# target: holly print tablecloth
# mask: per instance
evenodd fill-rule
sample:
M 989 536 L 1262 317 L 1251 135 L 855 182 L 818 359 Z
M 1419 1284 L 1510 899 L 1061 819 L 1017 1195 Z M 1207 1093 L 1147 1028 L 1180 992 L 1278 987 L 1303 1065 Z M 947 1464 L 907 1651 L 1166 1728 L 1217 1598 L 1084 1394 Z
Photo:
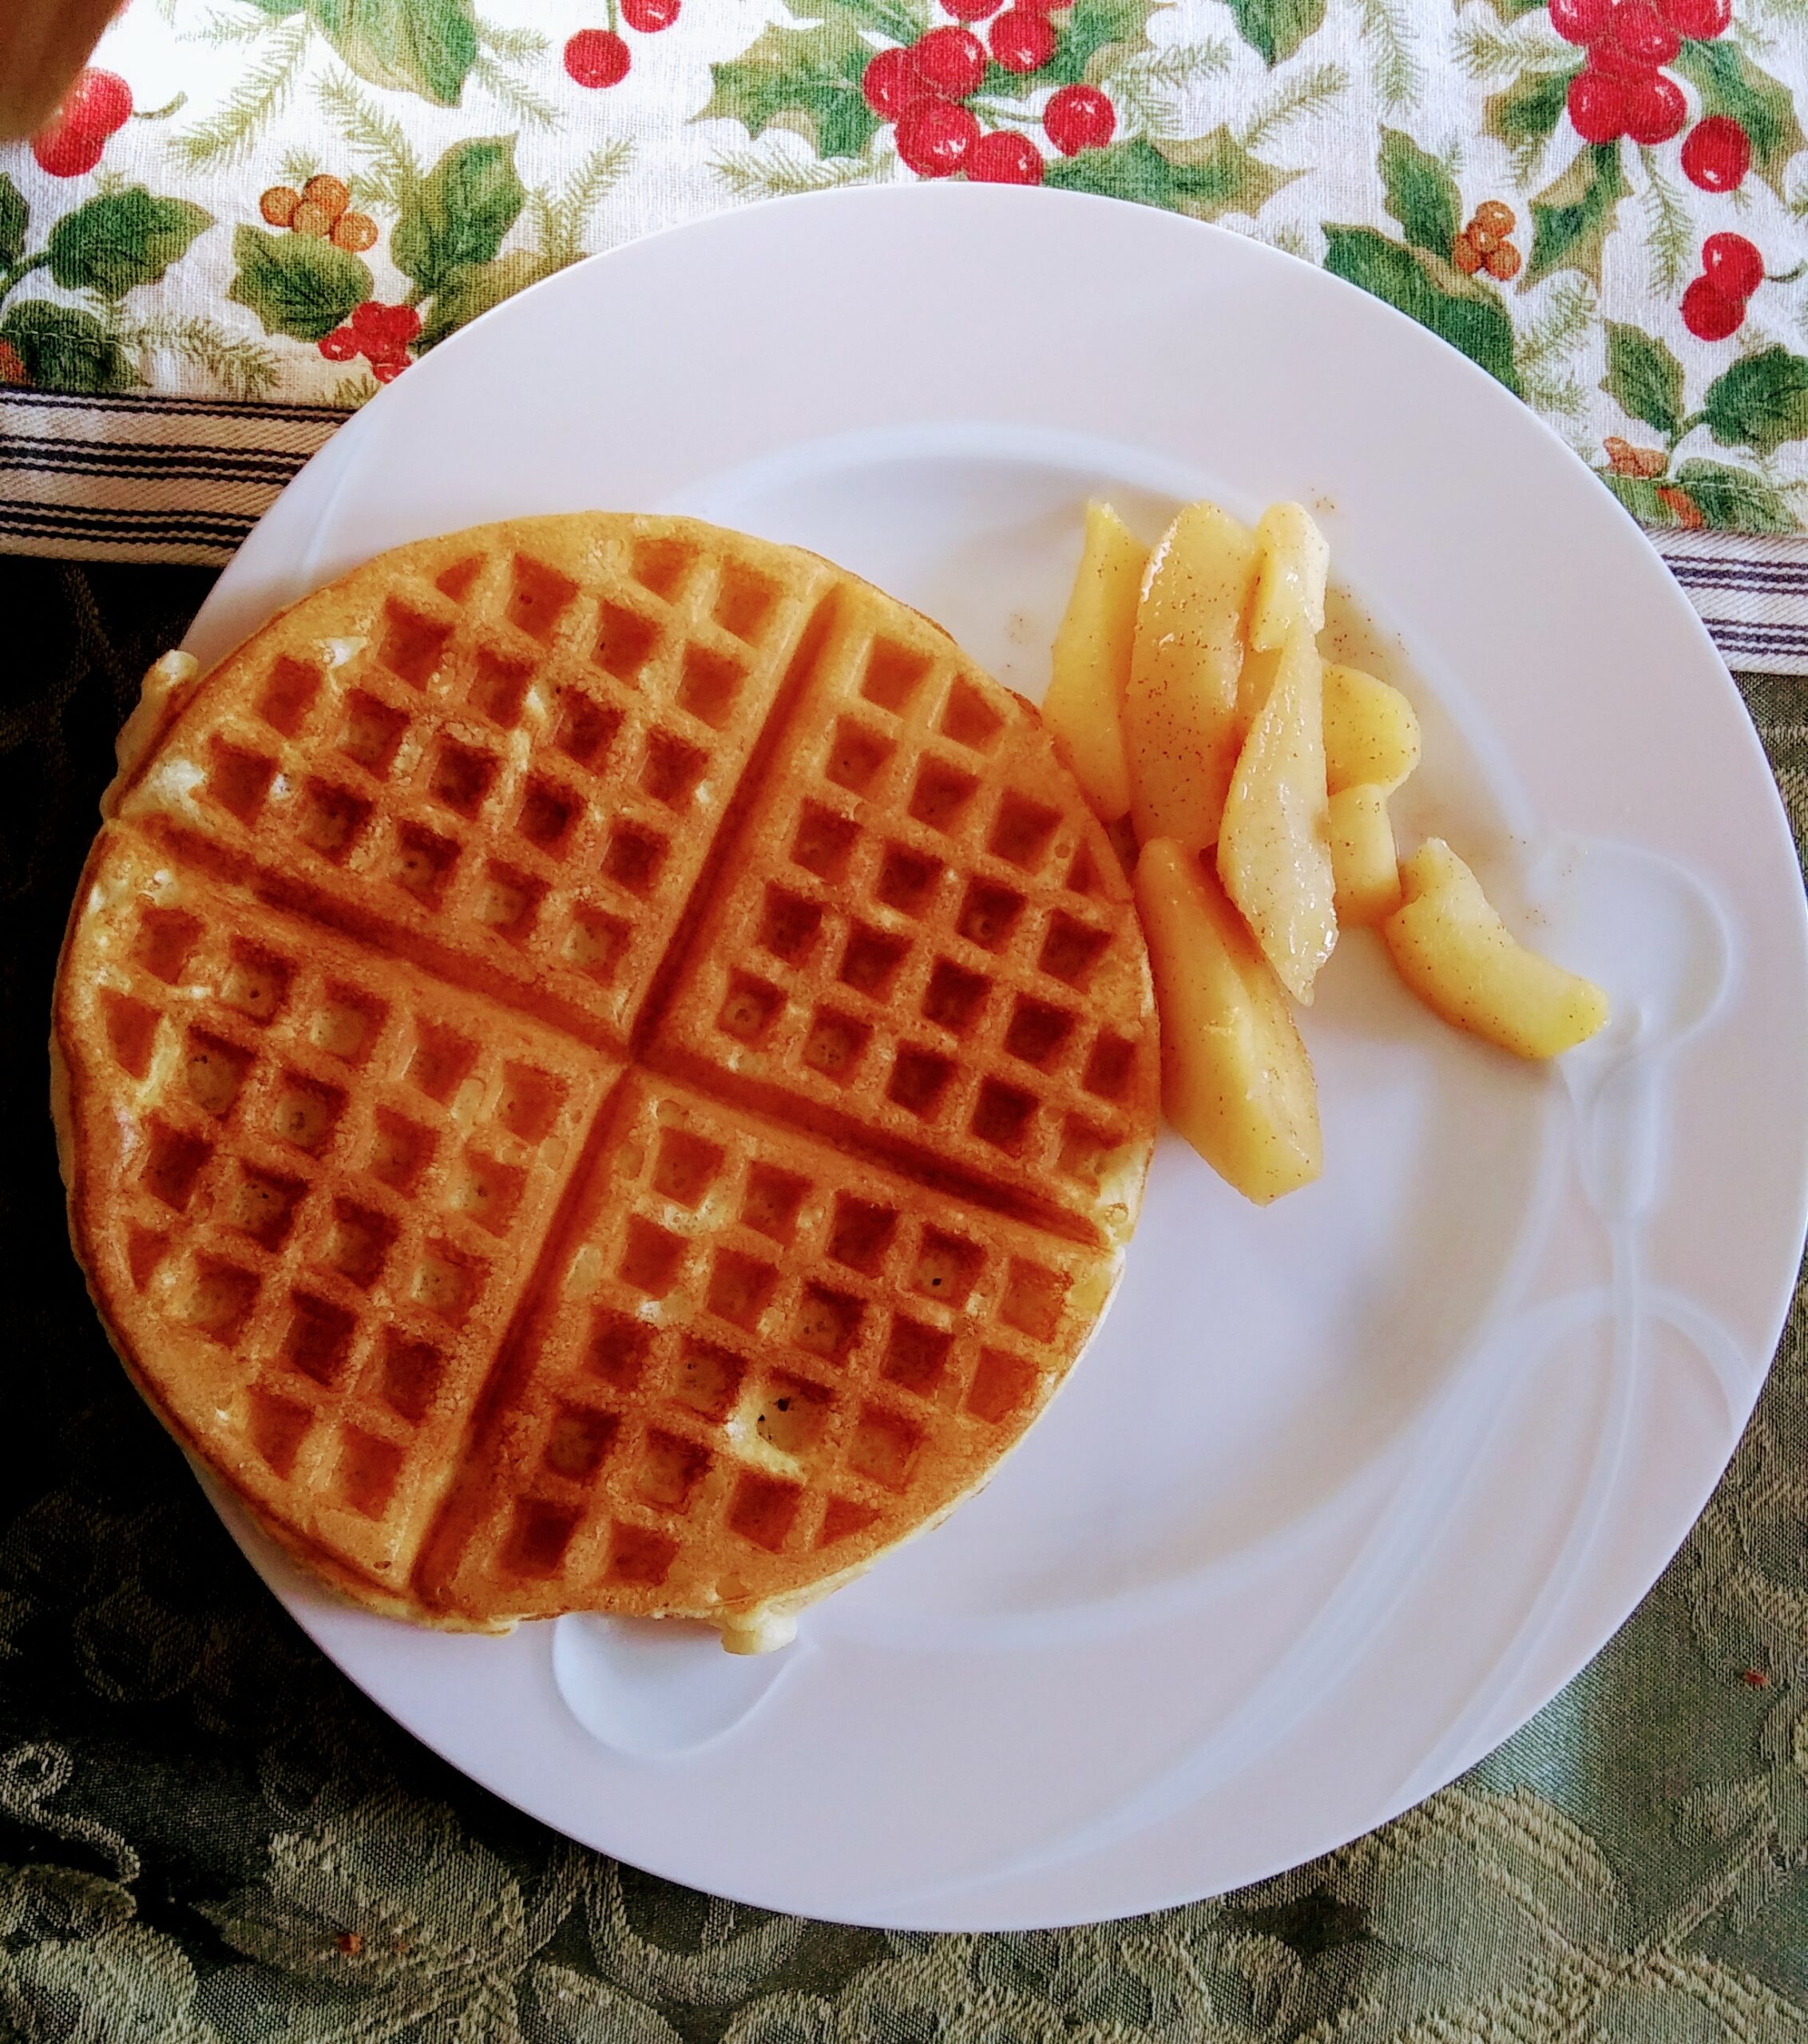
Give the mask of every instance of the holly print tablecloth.
M 0 154 L 0 545 L 109 557 L 216 561 L 342 418 L 462 325 L 550 270 L 653 228 L 757 197 L 949 175 L 1088 192 L 1167 207 L 1252 233 L 1384 298 L 1466 353 L 1549 421 L 1667 553 L 1736 665 L 1808 667 L 1808 145 L 1798 112 L 1808 82 L 1806 0 L 128 0 L 56 120 L 30 144 Z

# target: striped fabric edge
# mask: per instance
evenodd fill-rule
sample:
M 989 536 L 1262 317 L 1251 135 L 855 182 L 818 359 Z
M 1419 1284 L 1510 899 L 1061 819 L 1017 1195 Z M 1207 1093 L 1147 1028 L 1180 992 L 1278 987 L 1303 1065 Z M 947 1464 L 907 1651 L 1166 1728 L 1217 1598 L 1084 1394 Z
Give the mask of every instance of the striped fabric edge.
M 224 564 L 290 479 L 351 414 L 339 408 L 137 395 L 79 398 L 0 388 L 0 552 L 141 564 Z
M 1808 675 L 1808 535 L 1735 535 L 1696 530 L 1651 534 L 1654 544 L 1703 620 L 1729 667 L 1741 672 Z
M 0 389 L 0 551 L 123 562 L 223 565 L 289 480 L 351 414 L 330 407 L 141 395 L 86 398 Z M 1728 666 L 1741 671 L 1808 675 L 1808 537 L 1737 535 L 1702 531 L 1654 533 L 1649 536 L 1703 620 Z

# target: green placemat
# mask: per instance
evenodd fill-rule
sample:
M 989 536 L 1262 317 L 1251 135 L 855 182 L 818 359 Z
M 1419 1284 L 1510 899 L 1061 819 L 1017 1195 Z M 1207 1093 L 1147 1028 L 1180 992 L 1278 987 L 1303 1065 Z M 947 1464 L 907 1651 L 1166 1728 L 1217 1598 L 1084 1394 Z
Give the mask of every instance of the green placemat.
M 209 582 L 203 572 L 0 561 L 0 606 L 16 645 L 0 725 L 0 866 L 14 921 L 1 974 L 8 1084 L 0 1116 L 0 1223 L 14 1325 L 0 1451 L 0 2038 L 13 2044 L 1704 2044 L 1808 2039 L 1808 1356 L 1802 1299 L 1746 1440 L 1702 1522 L 1649 1599 L 1603 1654 L 1523 1732 L 1461 1782 L 1373 1836 L 1261 1888 L 1149 1918 L 1069 1931 L 970 1938 L 882 1935 L 739 1908 L 638 1874 L 559 1839 L 453 1773 L 384 1717 L 316 1652 L 253 1576 L 107 1349 L 66 1246 L 45 1093 L 45 1033 L 55 951 L 121 723 L 151 657 L 177 639 Z M 1808 824 L 1808 698 L 1798 681 L 1756 679 L 1746 692 L 1802 839 Z

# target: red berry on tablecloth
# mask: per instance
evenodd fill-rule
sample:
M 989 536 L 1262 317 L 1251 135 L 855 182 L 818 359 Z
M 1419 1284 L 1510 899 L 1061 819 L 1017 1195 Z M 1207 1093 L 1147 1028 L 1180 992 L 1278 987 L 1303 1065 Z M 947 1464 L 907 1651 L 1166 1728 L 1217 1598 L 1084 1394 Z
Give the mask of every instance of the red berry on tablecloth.
M 563 60 L 567 73 L 577 84 L 589 89 L 604 89 L 618 84 L 628 73 L 632 59 L 626 41 L 613 30 L 589 29 L 575 33 L 565 45 Z
M 1058 44 L 1058 34 L 1045 14 L 1021 5 L 1012 7 L 993 22 L 987 36 L 993 57 L 1003 69 L 1018 73 L 1028 73 L 1040 69 L 1053 57 Z
M 105 137 L 67 127 L 60 119 L 55 119 L 31 139 L 32 153 L 42 168 L 52 176 L 72 177 L 85 174 L 98 164 L 105 147 Z
M 1751 146 L 1748 136 L 1739 122 L 1727 116 L 1711 116 L 1698 122 L 1683 144 L 1680 157 L 1683 174 L 1699 188 L 1717 193 L 1735 190 L 1743 181 L 1751 164 Z
M 896 141 L 899 156 L 910 169 L 923 177 L 944 177 L 960 170 L 980 136 L 979 123 L 968 109 L 938 97 L 930 97 L 906 109 L 897 122 Z
M 945 26 L 926 32 L 914 46 L 913 53 L 919 75 L 931 89 L 951 100 L 962 100 L 977 89 L 984 75 L 987 61 L 985 47 L 971 31 L 962 27 Z
M 1474 275 L 1482 267 L 1484 259 L 1481 251 L 1476 246 L 1469 231 L 1457 234 L 1453 239 L 1451 252 L 1451 259 L 1454 266 L 1465 275 Z
M 1108 96 L 1096 85 L 1076 83 L 1060 89 L 1051 97 L 1044 111 L 1043 125 L 1051 142 L 1063 155 L 1071 156 L 1088 148 L 1103 146 L 1111 140 L 1116 125 L 1116 112 Z
M 1510 236 L 1517 227 L 1517 216 L 1512 208 L 1499 200 L 1488 200 L 1477 205 L 1473 216 L 1472 228 L 1478 228 L 1499 241 Z
M 1586 69 L 1622 83 L 1635 83 L 1653 74 L 1654 67 L 1621 46 L 1614 37 L 1611 28 L 1587 50 Z
M 1523 259 L 1517 248 L 1509 240 L 1502 240 L 1487 253 L 1484 264 L 1488 275 L 1496 280 L 1503 283 L 1509 282 L 1517 275 L 1523 264 Z
M 1041 183 L 1045 166 L 1041 153 L 1025 136 L 1014 132 L 1001 131 L 984 134 L 969 153 L 964 168 L 969 180 L 1032 185 Z
M 1687 107 L 1680 88 L 1667 73 L 1655 73 L 1625 86 L 1625 133 L 1636 144 L 1649 147 L 1667 141 L 1680 133 L 1687 121 Z
M 1729 295 L 1705 275 L 1696 279 L 1685 289 L 1680 307 L 1684 325 L 1693 336 L 1707 342 L 1727 339 L 1744 321 L 1744 302 Z
M 133 113 L 133 94 L 126 81 L 115 73 L 87 66 L 81 71 L 64 99 L 59 113 L 67 126 L 105 138 L 117 131 Z
M 409 358 L 405 355 L 371 358 L 370 363 L 371 372 L 379 383 L 386 384 L 392 381 L 410 366 Z
M 260 215 L 268 224 L 280 228 L 288 227 L 302 200 L 300 192 L 291 186 L 278 185 L 266 188 L 260 195 L 259 204 Z
M 1676 519 L 1679 525 L 1686 529 L 1699 529 L 1705 522 L 1704 516 L 1699 505 L 1687 493 L 1674 486 L 1659 485 L 1655 493 L 1658 498 Z
M 926 95 L 930 89 L 918 68 L 914 50 L 894 46 L 877 52 L 866 64 L 862 76 L 862 92 L 870 109 L 882 120 L 894 120 Z
M 1552 29 L 1564 40 L 1578 46 L 1591 45 L 1598 40 L 1606 28 L 1612 10 L 1612 0 L 1550 0 L 1549 18 Z
M 363 351 L 359 334 L 350 325 L 342 325 L 322 339 L 318 344 L 319 351 L 327 360 L 339 362 L 352 360 Z
M 997 12 L 1004 0 L 941 0 L 946 12 L 961 22 L 969 22 L 985 18 Z
M 1758 249 L 1749 239 L 1735 233 L 1723 232 L 1709 236 L 1703 243 L 1702 251 L 1703 273 L 1706 279 L 1730 296 L 1743 301 L 1749 299 L 1765 279 L 1763 259 Z
M 1681 39 L 1676 30 L 1646 0 L 1624 0 L 1612 14 L 1607 34 L 1596 46 L 1597 53 L 1611 41 L 1631 63 L 1643 69 L 1657 69 L 1671 62 L 1679 53 Z
M 658 33 L 672 26 L 680 16 L 681 0 L 621 0 L 621 17 L 628 26 L 639 33 Z
M 1659 0 L 1659 11 L 1681 38 L 1695 40 L 1715 40 L 1724 34 L 1730 26 L 1733 12 L 1733 0 Z
M 0 385 L 27 386 L 30 381 L 29 372 L 22 358 L 10 343 L 0 340 Z
M 1624 133 L 1627 113 L 1625 95 L 1620 81 L 1588 67 L 1572 79 L 1567 89 L 1566 105 L 1571 122 L 1580 137 L 1587 143 L 1602 144 L 1616 141 Z

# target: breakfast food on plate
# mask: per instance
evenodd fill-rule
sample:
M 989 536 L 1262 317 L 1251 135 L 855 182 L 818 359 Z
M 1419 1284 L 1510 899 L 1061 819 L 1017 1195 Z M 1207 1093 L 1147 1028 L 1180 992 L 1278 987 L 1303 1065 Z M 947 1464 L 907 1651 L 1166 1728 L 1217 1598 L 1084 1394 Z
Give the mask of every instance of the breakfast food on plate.
M 1261 1205 L 1318 1178 L 1322 1168 L 1322 1143 L 1313 1072 L 1280 981 L 1209 869 L 1176 841 L 1158 838 L 1143 846 L 1135 875 L 1136 895 L 1148 940 L 1162 1025 L 1163 1105 L 1172 1124 L 1227 1181 Z
M 1400 976 L 1427 1005 L 1446 1020 L 1527 1059 L 1549 1059 L 1576 1047 L 1600 1031 L 1608 1019 L 1608 999 L 1600 988 L 1527 949 L 1511 935 L 1469 867 L 1441 839 L 1427 840 L 1399 869 L 1403 902 L 1382 925 L 1382 936 Z
M 1326 840 L 1326 790 L 1322 706 L 1322 664 L 1309 628 L 1299 623 L 1277 648 L 1275 671 L 1255 711 L 1226 799 L 1215 857 L 1219 878 L 1279 977 L 1296 1000 L 1309 1004 L 1318 972 L 1330 956 L 1338 938 L 1332 862 Z
M 1069 603 L 1053 644 L 1051 681 L 1041 707 L 1044 721 L 1097 815 L 1109 823 L 1125 817 L 1131 805 L 1131 783 L 1124 725 L 1124 677 L 1128 672 L 1141 587 L 1149 551 L 1132 536 L 1111 506 L 1096 502 L 1088 505 L 1083 556 Z
M 1402 692 L 1356 669 L 1328 663 L 1324 668 L 1324 728 L 1327 796 L 1326 823 L 1334 885 L 1334 907 L 1338 924 L 1347 927 L 1374 925 L 1398 907 L 1401 894 L 1397 847 L 1386 798 L 1417 768 L 1421 742 L 1416 715 Z
M 573 1608 L 704 1618 L 741 1649 L 780 1642 L 796 1610 L 942 1515 L 995 1468 L 1059 1385 L 1104 1308 L 1140 1202 L 1160 1083 L 1148 966 L 1128 881 L 1037 716 L 921 616 L 816 557 L 682 520 L 581 513 L 479 528 L 386 553 L 282 613 L 203 679 L 178 657 L 153 672 L 72 916 L 55 994 L 55 1103 L 73 1239 L 108 1329 L 146 1397 L 281 1542 L 354 1599 L 426 1622 L 486 1628 Z
M 1559 1056 L 1605 1025 L 1609 1003 L 1601 989 L 1527 950 L 1511 936 L 1470 870 L 1438 839 L 1400 864 L 1387 800 L 1419 763 L 1420 727 L 1408 699 L 1379 679 L 1321 659 L 1330 547 L 1303 506 L 1271 505 L 1252 532 L 1215 504 L 1184 507 L 1148 556 L 1132 617 L 1125 588 L 1141 549 L 1108 505 L 1089 505 L 1081 566 L 1056 647 L 1048 717 L 1101 819 L 1118 830 L 1125 807 L 1141 846 L 1134 875 L 1161 1012 L 1163 1105 L 1172 1125 L 1235 1188 L 1262 1204 L 1315 1179 L 1322 1163 L 1314 1077 L 1287 998 L 1306 1004 L 1344 927 L 1378 926 L 1403 981 L 1443 1019 L 1527 1058 Z
M 1145 573 L 1124 691 L 1124 721 L 1132 782 L 1131 813 L 1140 839 L 1171 837 L 1199 852 L 1215 844 L 1225 802 L 1249 720 L 1243 690 L 1246 629 L 1260 558 L 1253 533 L 1214 505 L 1202 502 L 1182 510 L 1151 553 Z

